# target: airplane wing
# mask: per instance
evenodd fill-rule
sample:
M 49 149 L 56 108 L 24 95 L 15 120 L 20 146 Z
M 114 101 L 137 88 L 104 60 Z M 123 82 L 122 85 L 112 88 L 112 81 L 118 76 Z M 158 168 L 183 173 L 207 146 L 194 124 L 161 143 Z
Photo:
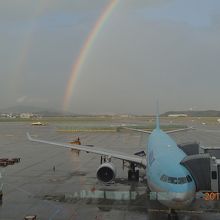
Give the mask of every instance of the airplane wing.
M 178 129 L 167 131 L 165 131 L 167 134 L 180 132 L 190 130 L 196 129 L 192 127 L 188 127 L 186 128 Z M 149 131 L 140 129 L 136 129 L 127 127 L 123 127 L 123 129 L 134 131 L 148 134 L 150 134 L 153 132 Z
M 28 133 L 27 132 L 27 136 L 30 141 L 48 144 L 71 149 L 80 151 L 84 151 L 88 153 L 93 153 L 97 154 L 111 158 L 115 158 L 138 164 L 145 168 L 146 166 L 146 159 L 145 157 L 143 158 L 139 156 L 135 155 L 132 155 L 120 152 L 108 150 L 103 147 L 104 148 L 98 147 L 91 147 L 80 145 L 71 144 L 61 143 L 49 141 L 38 139 L 32 138 L 30 134 Z
M 131 128 L 127 127 L 123 127 L 123 129 L 134 131 L 144 133 L 150 134 L 153 132 L 150 131 L 138 129 Z
M 188 127 L 186 128 L 178 129 L 174 130 L 166 131 L 167 134 L 180 132 L 190 130 L 192 130 L 196 129 L 192 127 Z

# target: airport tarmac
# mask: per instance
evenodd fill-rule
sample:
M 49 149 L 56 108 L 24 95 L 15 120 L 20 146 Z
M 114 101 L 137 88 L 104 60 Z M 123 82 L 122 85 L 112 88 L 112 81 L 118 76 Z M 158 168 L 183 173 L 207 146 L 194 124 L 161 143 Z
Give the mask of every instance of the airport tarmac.
M 142 150 L 147 137 L 145 138 L 139 134 L 128 132 L 93 132 L 65 133 L 57 132 L 57 125 L 51 123 L 50 125 L 41 127 L 34 127 L 27 123 L 20 122 L 16 123 L 0 123 L 0 157 L 20 157 L 22 162 L 1 169 L 4 184 L 3 191 L 3 201 L 0 207 L 0 220 L 17 220 L 22 219 L 27 215 L 37 215 L 38 219 L 61 220 L 67 220 L 71 219 L 78 220 L 108 220 L 113 219 L 128 220 L 135 219 L 142 220 L 167 219 L 166 208 L 154 201 L 149 201 L 146 190 L 146 184 L 144 177 L 140 183 L 136 184 L 127 182 L 127 168 L 123 171 L 122 166 L 122 162 L 118 160 L 113 160 L 117 168 L 117 178 L 115 183 L 108 186 L 100 184 L 96 178 L 96 171 L 100 163 L 100 157 L 93 154 L 82 153 L 78 156 L 76 153 L 66 149 L 28 141 L 26 137 L 26 132 L 29 131 L 33 136 L 38 138 L 60 142 L 68 142 L 79 136 L 83 145 L 104 146 L 111 149 L 128 153 L 133 153 Z M 199 129 L 171 135 L 178 143 L 193 141 L 197 141 L 206 146 L 220 146 L 220 126 L 197 126 Z M 209 219 L 220 219 L 220 202 L 212 202 L 201 199 L 195 202 L 189 209 L 178 212 L 179 220 L 192 219 L 200 220 Z

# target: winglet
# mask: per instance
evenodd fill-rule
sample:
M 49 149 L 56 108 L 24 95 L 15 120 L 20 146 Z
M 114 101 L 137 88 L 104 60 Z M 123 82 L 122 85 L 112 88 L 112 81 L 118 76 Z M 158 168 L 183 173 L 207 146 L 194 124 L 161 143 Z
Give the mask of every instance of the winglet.
M 160 125 L 159 112 L 159 102 L 157 99 L 156 111 L 157 109 L 156 116 L 156 129 L 159 130 L 160 129 Z

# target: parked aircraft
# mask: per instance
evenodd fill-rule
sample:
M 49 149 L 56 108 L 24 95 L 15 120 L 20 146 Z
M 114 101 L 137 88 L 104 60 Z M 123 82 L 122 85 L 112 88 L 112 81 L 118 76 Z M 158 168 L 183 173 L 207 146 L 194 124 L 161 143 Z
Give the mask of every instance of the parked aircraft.
M 121 152 L 111 151 L 103 147 L 94 147 L 92 148 L 87 146 L 61 143 L 38 139 L 32 138 L 28 132 L 26 137 L 31 141 L 69 148 L 79 151 L 84 151 L 88 153 L 93 153 L 101 155 L 101 164 L 98 169 L 96 175 L 99 180 L 105 183 L 109 183 L 113 181 L 116 176 L 116 166 L 112 163 L 111 158 L 116 158 L 129 163 L 128 178 L 130 180 L 139 180 L 139 169 L 145 169 L 149 188 L 150 188 L 151 192 L 156 193 L 156 197 L 161 203 L 170 208 L 169 210 L 180 209 L 189 205 L 194 198 L 196 189 L 195 183 L 189 171 L 179 163 L 187 156 L 177 145 L 176 142 L 168 135 L 171 133 L 187 130 L 191 128 L 173 130 L 166 132 L 162 131 L 160 127 L 159 116 L 157 114 L 156 123 L 156 127 L 152 132 L 143 130 L 127 128 L 141 133 L 149 134 L 148 141 L 146 144 L 146 156 L 144 157 L 138 154 L 132 155 Z

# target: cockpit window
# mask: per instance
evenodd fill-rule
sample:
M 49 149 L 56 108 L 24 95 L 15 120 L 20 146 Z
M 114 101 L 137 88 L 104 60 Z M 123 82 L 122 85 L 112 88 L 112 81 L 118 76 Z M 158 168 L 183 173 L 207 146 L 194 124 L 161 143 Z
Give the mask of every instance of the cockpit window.
M 161 181 L 166 182 L 167 182 L 168 178 L 166 175 L 162 175 L 160 179 Z
M 168 183 L 177 184 L 177 178 L 173 177 L 168 177 Z
M 185 177 L 179 177 L 178 180 L 178 184 L 182 184 L 187 183 L 187 178 Z
M 185 177 L 177 177 L 179 178 L 173 177 L 169 177 L 163 174 L 160 178 L 161 181 L 166 182 L 173 184 L 184 184 L 188 182 L 192 182 L 192 178 L 188 175 Z
M 187 177 L 186 177 L 188 182 L 192 182 L 192 179 L 188 174 Z

